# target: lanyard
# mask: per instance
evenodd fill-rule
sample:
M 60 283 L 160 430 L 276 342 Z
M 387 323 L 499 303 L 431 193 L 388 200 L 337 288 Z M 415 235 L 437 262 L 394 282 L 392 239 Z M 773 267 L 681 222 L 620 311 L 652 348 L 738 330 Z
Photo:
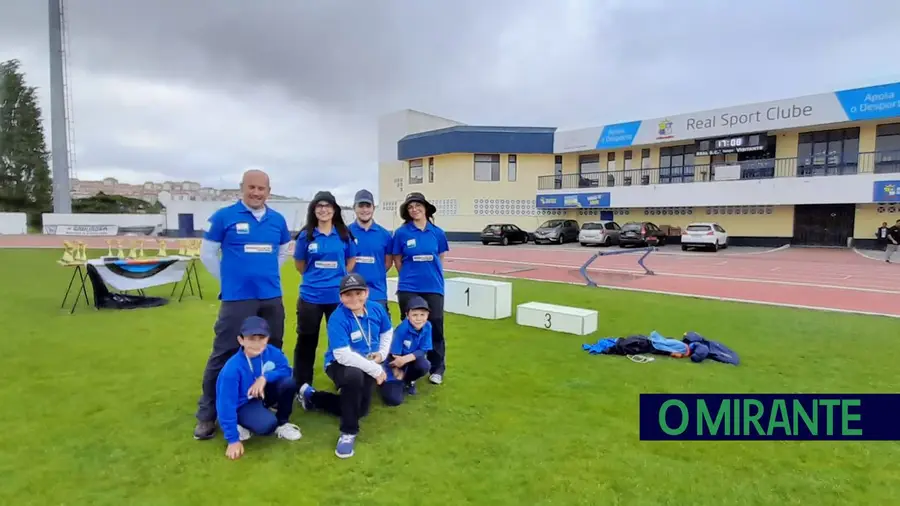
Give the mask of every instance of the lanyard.
M 361 323 L 359 319 L 355 313 L 353 313 L 354 318 L 356 322 L 360 332 L 361 332 L 367 344 L 367 353 L 371 352 L 371 320 L 367 318 L 367 323 L 368 335 L 363 329 Z M 366 318 L 368 316 L 368 312 L 364 308 Z
M 256 378 L 255 373 L 250 357 L 245 354 L 245 357 L 250 368 L 251 372 L 254 376 L 254 378 Z M 263 354 L 260 354 L 260 358 L 262 355 Z

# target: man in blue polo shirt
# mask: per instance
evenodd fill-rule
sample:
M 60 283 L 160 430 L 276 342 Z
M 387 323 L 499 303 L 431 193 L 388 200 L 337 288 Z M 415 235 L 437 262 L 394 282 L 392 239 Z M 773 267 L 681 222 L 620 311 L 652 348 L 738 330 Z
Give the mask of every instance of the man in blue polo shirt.
M 282 299 L 280 267 L 287 258 L 291 239 L 284 216 L 265 205 L 270 193 L 269 176 L 260 170 L 251 170 L 244 173 L 241 183 L 242 199 L 234 204 L 220 209 L 212 215 L 206 225 L 201 248 L 201 261 L 210 273 L 220 281 L 221 289 L 219 297 L 221 301 L 218 318 L 214 326 L 215 337 L 203 376 L 202 391 L 196 415 L 198 422 L 194 430 L 194 439 L 210 439 L 215 435 L 217 415 L 215 405 L 216 384 L 219 372 L 227 361 L 240 347 L 237 338 L 244 320 L 251 316 L 259 316 L 266 320 L 270 328 L 270 344 L 282 349 L 285 315 Z
M 374 221 L 374 198 L 370 191 L 363 189 L 356 193 L 354 201 L 354 210 L 357 218 L 349 227 L 356 241 L 356 249 L 357 253 L 354 272 L 359 273 L 366 281 L 369 291 L 369 300 L 382 304 L 390 315 L 386 282 L 387 272 L 393 264 L 393 258 L 391 254 L 392 244 L 392 233 Z

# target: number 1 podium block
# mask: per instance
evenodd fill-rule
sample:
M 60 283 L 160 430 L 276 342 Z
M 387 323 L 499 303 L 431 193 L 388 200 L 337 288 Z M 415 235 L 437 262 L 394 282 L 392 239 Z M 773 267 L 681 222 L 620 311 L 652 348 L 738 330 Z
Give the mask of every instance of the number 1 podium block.
M 597 330 L 598 322 L 598 311 L 537 302 L 528 302 L 517 306 L 516 321 L 518 325 L 540 328 L 560 332 L 578 335 L 589 335 Z
M 398 279 L 397 277 L 390 277 L 386 279 L 387 283 L 387 297 L 389 301 L 397 303 L 398 301 L 397 295 Z
M 445 279 L 445 290 L 444 311 L 451 313 L 486 319 L 500 319 L 512 317 L 512 283 L 481 279 L 461 277 L 454 277 Z

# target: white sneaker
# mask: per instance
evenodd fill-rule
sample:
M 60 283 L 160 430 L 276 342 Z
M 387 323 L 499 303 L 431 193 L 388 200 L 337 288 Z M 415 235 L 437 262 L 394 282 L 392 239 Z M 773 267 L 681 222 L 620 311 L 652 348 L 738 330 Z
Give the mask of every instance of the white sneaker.
M 286 423 L 281 425 L 276 428 L 275 433 L 279 438 L 291 441 L 295 441 L 301 439 L 302 435 L 300 429 L 297 425 L 290 423 Z
M 251 438 L 252 434 L 249 430 L 238 424 L 239 440 L 242 442 L 247 440 Z
M 436 385 L 440 385 L 442 382 L 442 374 L 438 374 L 434 373 L 436 374 L 431 374 L 429 377 L 430 382 Z

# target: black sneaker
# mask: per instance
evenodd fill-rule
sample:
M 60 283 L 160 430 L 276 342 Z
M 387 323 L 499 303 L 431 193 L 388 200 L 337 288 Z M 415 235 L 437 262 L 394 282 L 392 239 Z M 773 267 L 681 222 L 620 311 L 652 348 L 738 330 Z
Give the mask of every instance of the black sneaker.
M 199 440 L 207 440 L 213 438 L 217 429 L 215 421 L 199 421 L 195 427 L 193 434 L 194 439 Z

